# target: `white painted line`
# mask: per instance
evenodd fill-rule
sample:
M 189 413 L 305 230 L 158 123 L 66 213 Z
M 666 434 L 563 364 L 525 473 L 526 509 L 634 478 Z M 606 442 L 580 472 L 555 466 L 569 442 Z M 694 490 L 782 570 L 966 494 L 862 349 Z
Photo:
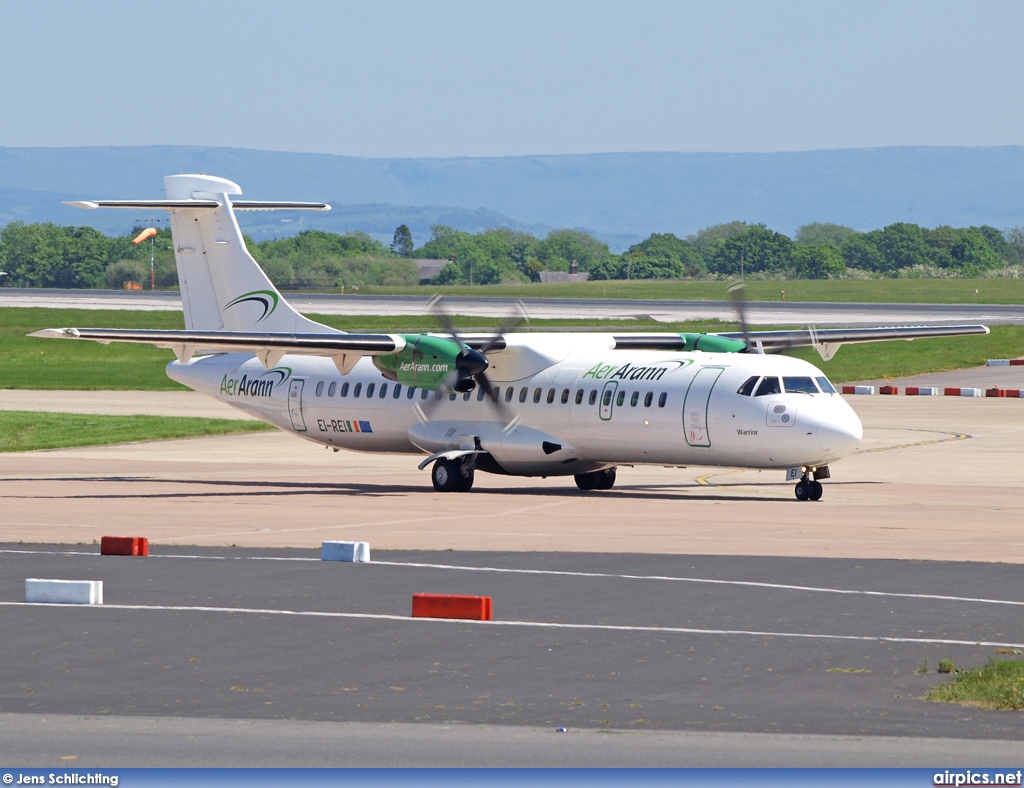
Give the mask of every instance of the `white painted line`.
M 671 627 L 517 621 L 474 621 L 458 619 L 439 619 L 381 614 L 216 607 L 186 606 L 108 605 L 97 607 L 66 604 L 14 602 L 0 602 L 0 606 L 53 608 L 62 607 L 92 610 L 124 610 L 178 612 L 194 612 L 292 616 L 316 618 L 337 618 L 393 621 L 406 623 L 451 624 L 579 630 L 727 636 L 769 637 L 874 642 L 979 646 L 1024 649 L 1024 643 L 883 636 L 780 632 L 751 630 L 735 630 Z
M 915 593 L 907 593 L 805 586 L 752 581 L 730 580 L 676 576 L 639 575 L 603 573 L 571 572 L 567 571 L 450 565 L 404 562 L 375 561 L 371 565 L 378 567 L 384 566 L 499 573 L 651 581 L 749 587 L 774 590 L 845 595 L 913 599 L 952 602 L 1016 606 L 1024 607 L 1024 601 Z M 249 560 L 258 561 L 285 561 L 322 563 L 320 558 L 243 556 L 151 555 L 155 559 Z M 0 549 L 0 553 L 98 556 L 98 553 L 86 552 L 42 551 Z

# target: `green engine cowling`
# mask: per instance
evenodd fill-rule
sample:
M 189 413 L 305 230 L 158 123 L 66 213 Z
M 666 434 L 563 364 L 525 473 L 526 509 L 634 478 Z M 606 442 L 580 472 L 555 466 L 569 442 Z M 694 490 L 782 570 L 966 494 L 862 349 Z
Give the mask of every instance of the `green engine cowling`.
M 402 350 L 391 354 L 373 356 L 372 361 L 385 377 L 393 381 L 420 388 L 434 390 L 451 384 L 458 372 L 457 359 L 464 348 L 454 340 L 423 334 L 418 335 L 401 335 L 407 344 Z
M 705 352 L 731 353 L 742 352 L 747 349 L 747 345 L 744 341 L 712 334 L 688 333 L 682 333 L 678 335 L 685 341 L 685 351 L 692 351 L 699 350 Z

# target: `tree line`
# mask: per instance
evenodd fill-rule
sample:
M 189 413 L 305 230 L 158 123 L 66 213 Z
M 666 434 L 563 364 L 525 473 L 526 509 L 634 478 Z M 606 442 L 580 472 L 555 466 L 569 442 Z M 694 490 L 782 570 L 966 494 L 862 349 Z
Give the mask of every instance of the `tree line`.
M 417 249 L 407 226 L 397 228 L 390 247 L 359 231 L 341 234 L 309 230 L 292 237 L 256 242 L 246 237 L 247 246 L 275 284 L 282 288 L 357 288 L 375 285 L 412 286 L 421 280 L 413 258 L 449 260 L 432 282 L 438 284 L 489 284 L 538 281 L 542 271 L 587 272 L 590 279 L 779 278 L 968 277 L 1019 274 L 1024 258 L 1024 226 L 999 230 L 990 226 L 925 228 L 912 223 L 898 223 L 864 233 L 837 224 L 815 223 L 802 226 L 792 239 L 761 224 L 736 222 L 713 225 L 682 239 L 670 233 L 652 235 L 618 255 L 589 233 L 568 229 L 551 231 L 544 239 L 506 228 L 494 228 L 473 234 L 435 224 L 430 239 Z M 178 286 L 170 230 L 161 228 L 153 239 L 136 246 L 131 243 L 139 228 L 129 235 L 109 237 L 91 228 L 12 222 L 0 230 L 0 270 L 7 272 L 6 284 L 19 287 L 122 288 L 127 281 L 149 286 L 151 275 L 159 289 Z

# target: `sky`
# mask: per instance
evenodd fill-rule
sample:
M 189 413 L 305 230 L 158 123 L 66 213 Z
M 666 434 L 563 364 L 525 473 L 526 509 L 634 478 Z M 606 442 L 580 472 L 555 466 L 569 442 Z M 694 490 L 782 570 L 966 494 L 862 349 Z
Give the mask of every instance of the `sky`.
M 504 2 L 365 0 L 144 0 L 92 2 L 14 0 L 0 4 L 0 146 L 194 145 L 337 154 L 370 158 L 494 156 L 618 152 L 765 152 L 908 145 L 987 146 L 1024 144 L 1024 4 L 1016 0 L 761 1 L 559 0 Z

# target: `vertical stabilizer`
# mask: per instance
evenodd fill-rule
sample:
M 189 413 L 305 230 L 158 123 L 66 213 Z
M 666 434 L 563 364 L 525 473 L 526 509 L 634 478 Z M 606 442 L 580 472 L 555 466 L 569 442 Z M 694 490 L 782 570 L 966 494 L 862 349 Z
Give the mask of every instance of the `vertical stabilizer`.
M 241 194 L 240 186 L 225 179 L 203 175 L 172 175 L 164 178 L 167 201 L 197 201 L 197 207 L 169 207 L 172 233 L 186 328 L 208 330 L 332 333 L 336 330 L 303 317 L 286 302 L 246 248 L 229 196 Z

